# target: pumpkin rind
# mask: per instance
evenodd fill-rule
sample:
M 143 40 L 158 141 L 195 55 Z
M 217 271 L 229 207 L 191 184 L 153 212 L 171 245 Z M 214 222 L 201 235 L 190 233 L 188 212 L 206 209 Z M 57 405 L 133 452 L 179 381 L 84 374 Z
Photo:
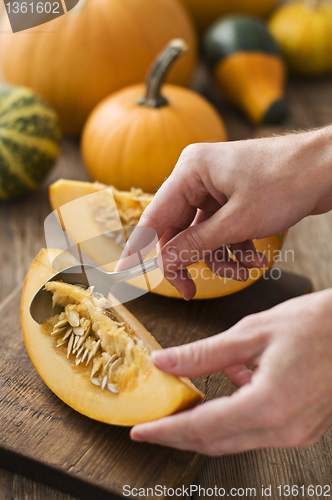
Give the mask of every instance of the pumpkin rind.
M 6 85 L 0 87 L 0 199 L 18 199 L 36 188 L 51 168 L 58 155 L 61 136 L 59 121 L 55 111 L 31 90 L 27 88 Z
M 32 263 L 25 282 L 22 296 L 21 309 L 22 327 L 25 343 L 31 360 L 39 374 L 49 388 L 63 401 L 77 411 L 91 418 L 107 423 L 124 426 L 130 426 L 140 423 L 157 419 L 196 404 L 202 399 L 202 395 L 188 380 L 172 376 L 160 371 L 152 365 L 152 369 L 148 376 L 134 389 L 117 394 L 113 394 L 93 385 L 88 377 L 80 371 L 80 367 L 72 364 L 54 345 L 54 338 L 44 332 L 43 327 L 34 322 L 29 312 L 30 303 L 34 295 L 41 285 L 53 275 L 54 271 L 51 266 L 51 262 L 61 253 L 64 268 L 74 263 L 73 257 L 59 250 L 47 250 L 43 249 Z M 115 308 L 135 332 L 136 335 L 152 349 L 159 349 L 159 345 L 141 324 L 121 305 Z
M 31 87 L 47 100 L 59 114 L 63 130 L 69 134 L 78 135 L 81 131 L 88 115 L 95 106 L 109 94 L 131 84 L 142 82 L 148 69 L 154 58 L 169 40 L 176 37 L 182 37 L 190 48 L 184 58 L 176 64 L 168 79 L 174 84 L 187 85 L 196 59 L 196 43 L 195 34 L 189 17 L 183 6 L 175 0 L 87 0 L 82 0 L 76 8 L 49 23 L 50 30 L 29 29 L 18 34 L 11 34 L 8 20 L 4 19 L 0 44 L 3 75 L 7 82 Z
M 81 197 L 103 191 L 107 186 L 85 182 L 65 180 L 61 179 L 50 186 L 50 199 L 53 210 L 57 210 L 64 205 L 80 198 L 79 215 L 71 208 L 71 220 L 67 220 L 66 228 L 72 240 L 77 243 L 87 241 L 97 234 L 101 234 L 101 229 L 92 216 L 91 205 Z M 188 267 L 196 286 L 197 291 L 195 299 L 206 299 L 219 297 L 231 294 L 246 288 L 262 277 L 273 264 L 274 258 L 278 256 L 285 238 L 275 235 L 261 240 L 255 240 L 256 249 L 266 255 L 268 259 L 268 264 L 265 269 L 250 269 L 248 282 L 242 282 L 220 277 L 212 273 L 206 265 L 201 261 Z M 131 281 L 132 284 L 144 290 L 159 294 L 169 297 L 182 298 L 175 289 L 166 279 L 162 279 L 158 269 L 148 274 L 148 286 L 144 276 Z M 103 266 L 109 271 L 113 271 L 117 263 L 109 257 L 114 250 L 112 246 L 112 239 L 104 235 L 98 241 L 98 248 L 92 245 L 83 249 L 93 260 Z M 114 199 L 121 195 L 121 203 L 132 203 L 132 194 L 128 192 L 116 192 Z M 144 203 L 148 204 L 150 196 L 146 195 Z M 111 260 L 114 264 L 103 265 Z
M 89 117 L 83 132 L 82 145 L 82 154 L 92 179 L 105 184 L 113 184 L 117 189 L 128 190 L 133 186 L 148 192 L 155 192 L 171 173 L 183 149 L 192 143 L 205 142 L 218 142 L 226 140 L 226 133 L 224 125 L 216 110 L 202 97 L 193 91 L 169 84 L 163 85 L 166 76 L 173 63 L 186 49 L 186 43 L 181 39 L 175 39 L 170 42 L 156 59 L 150 71 L 145 85 L 132 86 L 114 94 L 100 103 Z

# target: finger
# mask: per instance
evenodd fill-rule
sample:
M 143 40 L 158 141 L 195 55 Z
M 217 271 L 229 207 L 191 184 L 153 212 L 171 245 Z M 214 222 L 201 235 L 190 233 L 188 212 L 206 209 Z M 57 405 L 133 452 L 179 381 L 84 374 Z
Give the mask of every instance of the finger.
M 193 225 L 198 224 L 209 218 L 216 212 L 225 204 L 227 200 L 226 199 L 222 206 L 219 201 L 214 198 L 208 193 L 206 193 L 206 199 L 201 202 L 198 207 L 188 204 L 188 205 L 184 213 L 177 219 L 176 223 L 173 223 L 173 226 L 167 228 L 164 233 L 160 240 L 160 246 L 163 247 L 169 241 L 173 238 L 183 230 L 187 228 L 192 224 Z
M 152 352 L 152 360 L 156 367 L 162 370 L 175 375 L 192 377 L 211 374 L 223 370 L 228 367 L 238 364 L 255 364 L 257 358 L 267 346 L 269 339 L 268 335 L 264 332 L 259 334 L 247 335 L 240 331 L 233 330 L 207 339 L 201 340 L 185 345 Z
M 192 225 L 177 235 L 164 246 L 161 253 L 164 267 L 166 270 L 168 265 L 172 264 L 174 270 L 174 261 L 176 268 L 180 269 L 200 260 L 206 251 L 214 251 L 227 244 L 234 244 L 244 239 L 246 229 L 243 226 L 243 219 L 239 215 L 235 204 L 230 201 L 217 212 L 208 219 L 199 224 Z M 171 249 L 172 253 L 172 262 L 169 261 L 168 254 Z
M 173 221 L 173 224 L 166 229 L 161 237 L 160 236 L 159 243 L 161 249 L 169 241 L 182 231 L 184 229 L 188 228 L 191 224 L 196 216 L 197 210 L 196 208 L 189 205 L 188 204 L 183 214 L 175 221 Z
M 131 438 L 137 441 L 145 441 L 188 450 L 204 452 L 204 448 L 212 442 L 220 441 L 234 435 L 238 436 L 256 429 L 257 400 L 254 391 L 241 390 L 231 396 L 213 400 L 187 411 L 152 422 L 135 426 L 131 431 Z
M 211 197 L 204 186 L 199 175 L 188 175 L 188 171 L 184 169 L 177 169 L 176 166 L 173 172 L 160 188 L 151 202 L 143 213 L 139 222 L 139 226 L 146 226 L 154 229 L 157 232 L 159 240 L 168 228 L 173 226 L 177 226 L 177 221 L 181 221 L 183 227 L 183 214 L 187 213 L 189 207 L 196 209 L 205 204 Z M 186 224 L 188 227 L 192 221 Z
M 251 382 L 254 372 L 250 370 L 245 366 L 241 364 L 239 365 L 235 365 L 228 367 L 223 370 L 226 375 L 228 378 L 235 386 L 240 387 L 247 384 Z
M 115 269 L 117 272 L 142 264 L 147 255 L 158 246 L 158 238 L 155 230 L 147 227 L 140 227 L 136 226 L 130 236 L 126 244 Z M 127 239 L 127 230 L 125 233 Z
M 206 201 L 205 203 L 202 203 L 198 210 L 194 220 L 193 225 L 196 225 L 201 223 L 208 219 L 216 212 L 226 204 L 226 202 L 222 204 L 221 205 L 218 201 L 211 197 L 211 199 Z
M 252 240 L 247 240 L 247 241 L 240 243 L 229 245 L 229 248 L 235 258 L 241 263 L 248 268 L 264 268 L 268 263 L 267 257 L 263 254 L 257 251 Z
M 194 297 L 196 293 L 196 287 L 194 282 L 190 275 L 189 271 L 185 268 L 178 271 L 169 271 L 164 273 L 164 277 L 168 280 L 170 284 L 174 286 L 183 298 L 188 301 Z
M 204 252 L 204 261 L 209 268 L 214 274 L 231 279 L 234 279 L 240 281 L 246 281 L 249 277 L 249 273 L 246 267 L 240 263 L 236 262 L 232 259 L 228 250 L 226 246 L 222 247 L 213 252 Z

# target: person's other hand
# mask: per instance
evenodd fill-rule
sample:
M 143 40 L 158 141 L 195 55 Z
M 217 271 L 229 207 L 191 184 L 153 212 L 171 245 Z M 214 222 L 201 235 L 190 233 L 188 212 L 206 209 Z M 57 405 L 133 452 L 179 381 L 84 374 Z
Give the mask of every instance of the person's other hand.
M 241 388 L 232 395 L 212 400 L 187 411 L 149 423 L 137 425 L 131 431 L 132 440 L 145 441 L 210 455 L 218 455 L 240 452 L 254 448 L 307 446 L 315 443 L 332 424 L 332 356 L 331 313 L 332 289 L 292 300 L 265 312 L 246 317 L 227 332 L 183 346 L 155 352 L 153 358 L 157 367 L 174 375 L 195 377 L 223 370 L 232 382 Z M 255 373 L 246 368 L 245 364 L 257 366 Z
M 173 172 L 160 189 L 141 217 L 139 224 L 156 230 L 160 242 L 162 260 L 165 276 L 187 300 L 195 296 L 195 286 L 185 268 L 202 258 L 214 273 L 245 281 L 248 277 L 248 267 L 265 267 L 267 259 L 256 252 L 252 240 L 271 236 L 287 229 L 309 214 L 321 213 L 332 208 L 332 140 L 332 129 L 328 127 L 322 130 L 273 138 L 214 144 L 197 144 L 187 147 L 183 152 Z M 226 245 L 240 263 L 234 261 L 227 250 Z

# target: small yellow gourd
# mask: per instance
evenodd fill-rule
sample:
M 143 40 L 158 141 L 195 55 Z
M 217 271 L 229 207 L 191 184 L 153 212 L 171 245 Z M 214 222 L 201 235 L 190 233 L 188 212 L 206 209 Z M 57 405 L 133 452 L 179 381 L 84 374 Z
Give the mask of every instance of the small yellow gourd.
M 332 72 L 332 6 L 327 0 L 308 0 L 295 2 L 280 7 L 272 17 L 269 24 L 270 29 L 283 52 L 290 71 L 294 74 L 309 76 L 314 77 L 326 74 Z

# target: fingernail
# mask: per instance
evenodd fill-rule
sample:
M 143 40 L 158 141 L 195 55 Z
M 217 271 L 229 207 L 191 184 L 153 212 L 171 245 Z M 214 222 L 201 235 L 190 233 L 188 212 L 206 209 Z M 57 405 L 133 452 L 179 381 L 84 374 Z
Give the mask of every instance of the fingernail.
M 240 271 L 239 269 L 236 279 L 237 279 L 242 282 L 246 282 L 247 281 L 249 277 L 249 273 L 248 273 L 247 269 L 241 269 Z
M 135 427 L 133 428 L 132 428 L 130 432 L 130 436 L 133 441 L 144 441 L 144 432 L 142 433 L 140 433 L 140 430 Z
M 245 269 L 237 271 L 237 272 L 232 270 L 228 271 L 225 272 L 225 276 L 226 278 L 242 282 L 246 282 L 248 280 L 249 274 L 247 270 Z
M 185 301 L 190 301 L 192 297 L 188 295 L 186 290 L 183 290 L 177 286 L 178 287 L 175 287 L 177 291 L 182 297 Z
M 267 257 L 263 254 L 259 252 L 258 253 L 258 259 L 256 260 L 255 261 L 258 268 L 265 268 L 267 266 L 268 262 L 268 261 Z
M 170 368 L 174 368 L 177 364 L 177 357 L 176 353 L 174 349 L 170 348 L 171 349 L 161 350 L 157 350 L 152 352 L 151 357 L 152 362 L 159 368 L 164 369 Z

